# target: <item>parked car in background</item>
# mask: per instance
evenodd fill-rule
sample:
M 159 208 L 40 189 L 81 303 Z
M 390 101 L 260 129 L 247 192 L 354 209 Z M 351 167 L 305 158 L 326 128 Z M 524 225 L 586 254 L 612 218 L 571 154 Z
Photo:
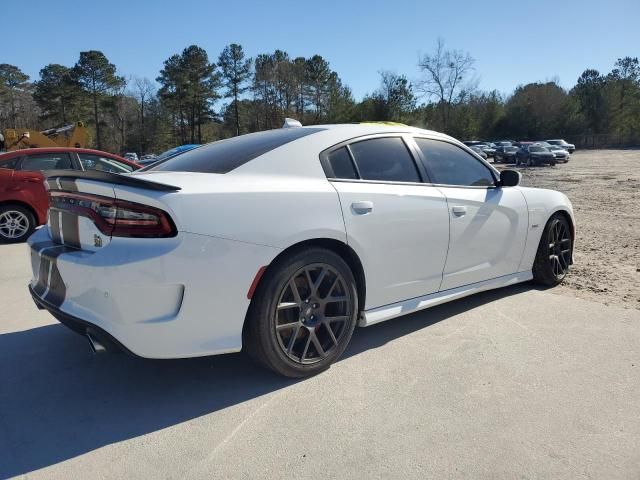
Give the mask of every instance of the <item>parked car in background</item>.
M 498 141 L 491 142 L 497 146 L 495 147 L 504 146 L 512 146 L 514 142 L 515 141 L 507 140 L 498 140 Z
M 531 280 L 548 287 L 562 283 L 572 262 L 574 219 L 570 200 L 561 192 L 517 186 L 522 174 L 513 170 L 498 171 L 449 135 L 398 125 L 346 124 L 284 128 L 242 135 L 185 152 L 130 175 L 84 172 L 52 172 L 47 179 L 51 197 L 50 227 L 37 230 L 29 239 L 32 279 L 28 288 L 36 304 L 78 333 L 86 335 L 96 350 L 122 349 L 146 358 L 181 358 L 245 351 L 265 367 L 288 377 L 305 377 L 325 370 L 345 352 L 356 325 L 367 326 L 479 292 Z M 67 216 L 68 222 L 55 223 L 58 214 Z
M 91 149 L 63 148 L 34 148 L 14 151 L 0 154 L 0 242 L 20 242 L 26 240 L 36 227 L 45 223 L 47 219 L 48 199 L 44 184 L 43 171 L 54 170 L 70 170 L 87 171 L 92 170 L 113 173 L 130 173 L 140 168 L 139 165 L 116 155 Z
M 175 157 L 177 155 L 191 150 L 200 146 L 199 144 L 188 144 L 180 146 L 168 150 L 157 156 L 155 158 L 138 162 L 139 163 L 146 167 L 146 166 Z
M 527 166 L 532 166 L 546 164 L 553 166 L 555 166 L 556 162 L 554 154 L 547 148 L 543 146 L 534 144 L 523 144 L 516 153 L 516 165 L 520 165 L 523 164 Z
M 495 145 L 486 142 L 474 141 L 465 141 L 464 144 L 470 147 L 478 147 L 482 149 L 485 154 L 489 157 L 493 157 L 495 153 Z
M 545 141 L 550 144 L 555 146 L 559 146 L 572 153 L 575 151 L 575 145 L 573 144 L 567 143 L 565 140 L 561 139 L 551 139 Z
M 481 147 L 477 146 L 473 145 L 475 146 L 470 146 L 469 148 L 486 160 L 488 157 Z
M 500 146 L 496 148 L 494 159 L 494 163 L 515 163 L 516 159 L 516 155 L 518 151 L 518 147 L 512 146 Z
M 154 161 L 157 157 L 157 155 L 153 154 L 146 154 L 141 156 L 137 163 L 142 164 L 144 164 L 141 162 L 145 162 Z
M 569 151 L 559 146 L 554 145 L 550 145 L 552 146 L 547 147 L 554 155 L 556 161 L 566 163 L 569 161 L 570 155 Z
M 123 157 L 124 158 L 133 162 L 138 162 L 138 157 L 137 153 L 133 152 L 128 152 L 124 154 Z

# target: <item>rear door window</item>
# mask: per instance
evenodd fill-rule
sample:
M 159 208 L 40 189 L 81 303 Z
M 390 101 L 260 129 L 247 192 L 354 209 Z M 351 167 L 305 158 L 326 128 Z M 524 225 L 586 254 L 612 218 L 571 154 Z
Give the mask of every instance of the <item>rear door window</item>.
M 332 178 L 347 179 L 357 179 L 358 175 L 355 169 L 349 153 L 346 147 L 342 147 L 330 152 L 327 156 L 327 160 L 330 170 L 327 175 Z
M 290 142 L 323 130 L 322 128 L 287 128 L 253 133 L 211 143 L 191 150 L 159 163 L 152 165 L 148 170 L 157 171 L 180 171 L 224 174 L 266 153 Z
M 80 153 L 78 156 L 82 165 L 85 170 L 93 170 L 114 173 L 129 173 L 133 171 L 133 167 L 123 162 L 104 156 Z
M 0 160 L 0 168 L 8 169 L 12 170 L 16 168 L 18 161 L 19 157 L 15 157 L 8 160 Z
M 383 137 L 370 139 L 356 142 L 349 145 L 362 180 L 406 182 L 422 182 L 413 158 L 402 139 L 398 137 Z
M 495 185 L 495 180 L 491 171 L 485 164 L 469 153 L 456 145 L 442 141 L 420 138 L 414 138 L 424 158 L 425 166 L 435 184 L 465 186 L 486 187 Z
M 25 156 L 20 165 L 20 170 L 33 171 L 39 171 L 59 169 L 73 169 L 73 168 L 70 156 L 66 153 L 45 153 L 41 154 L 36 154 Z

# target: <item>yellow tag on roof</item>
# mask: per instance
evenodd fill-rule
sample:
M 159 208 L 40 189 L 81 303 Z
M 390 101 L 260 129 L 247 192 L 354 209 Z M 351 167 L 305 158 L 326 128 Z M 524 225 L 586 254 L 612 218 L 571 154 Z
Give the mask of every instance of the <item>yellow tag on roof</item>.
M 383 125 L 392 126 L 407 127 L 407 125 L 402 123 L 387 121 L 367 121 L 363 122 L 360 122 L 360 124 L 367 125 Z

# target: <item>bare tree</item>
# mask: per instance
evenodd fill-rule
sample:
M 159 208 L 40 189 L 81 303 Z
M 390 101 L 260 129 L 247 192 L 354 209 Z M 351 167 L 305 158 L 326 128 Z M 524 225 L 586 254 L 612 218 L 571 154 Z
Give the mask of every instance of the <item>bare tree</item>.
M 139 148 L 141 153 L 147 153 L 148 142 L 147 139 L 145 122 L 146 116 L 145 109 L 147 105 L 151 100 L 155 94 L 155 89 L 153 83 L 147 78 L 135 77 L 132 82 L 134 95 L 138 101 L 139 105 L 138 117 L 140 132 L 139 138 L 140 140 Z
M 445 132 L 448 126 L 452 103 L 464 97 L 466 91 L 470 89 L 469 78 L 472 72 L 475 60 L 468 53 L 457 50 L 446 50 L 444 39 L 438 38 L 435 52 L 431 54 L 425 54 L 420 60 L 418 65 L 423 74 L 423 78 L 418 82 L 417 89 L 430 99 L 436 99 L 441 113 L 442 128 Z

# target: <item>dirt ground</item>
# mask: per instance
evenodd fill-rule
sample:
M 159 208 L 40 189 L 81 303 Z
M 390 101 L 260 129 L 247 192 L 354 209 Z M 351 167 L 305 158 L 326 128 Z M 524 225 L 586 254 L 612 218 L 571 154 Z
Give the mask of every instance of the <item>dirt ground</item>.
M 560 164 L 554 167 L 535 167 L 522 169 L 524 186 L 556 189 L 565 193 L 573 204 L 577 222 L 577 239 L 575 249 L 575 263 L 561 288 L 552 290 L 561 293 L 640 310 L 640 150 L 593 150 L 575 152 L 567 164 Z

